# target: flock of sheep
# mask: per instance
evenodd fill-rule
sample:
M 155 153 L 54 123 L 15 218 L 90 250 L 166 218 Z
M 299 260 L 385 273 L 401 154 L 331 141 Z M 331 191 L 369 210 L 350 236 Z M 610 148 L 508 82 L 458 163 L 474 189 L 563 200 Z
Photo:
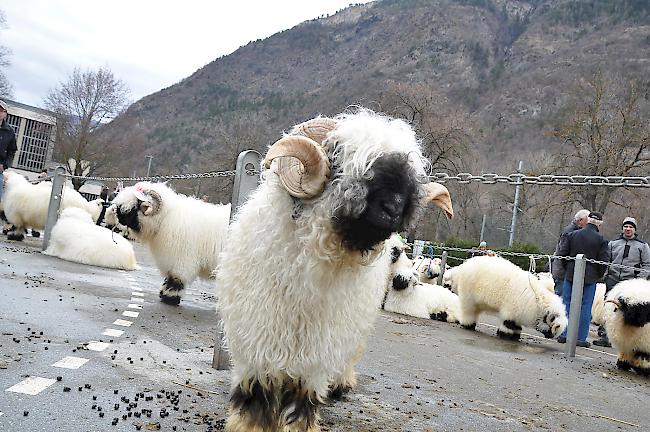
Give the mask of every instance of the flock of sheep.
M 445 186 L 427 181 L 430 168 L 412 128 L 402 121 L 361 109 L 331 118 L 319 117 L 296 126 L 268 149 L 260 184 L 229 224 L 230 206 L 209 204 L 176 193 L 165 184 L 142 182 L 121 190 L 106 213 L 106 223 L 127 229 L 136 239 L 147 245 L 164 279 L 159 295 L 164 303 L 179 305 L 185 288 L 196 278 L 216 278 L 218 293 L 218 306 L 232 363 L 232 390 L 226 431 L 319 431 L 318 406 L 356 386 L 355 365 L 364 351 L 365 343 L 380 309 L 420 317 L 460 323 L 464 328 L 473 329 L 480 312 L 496 313 L 502 321 L 498 336 L 518 340 L 523 325 L 535 328 L 547 337 L 556 337 L 566 329 L 567 319 L 561 300 L 552 291 L 552 280 L 524 271 L 500 257 L 476 257 L 444 273 L 445 287 L 430 283 L 440 272 L 440 262 L 414 263 L 406 256 L 404 243 L 395 233 L 410 229 L 427 203 L 436 204 L 450 219 L 453 215 L 451 199 Z M 76 192 L 66 188 L 62 203 L 63 211 L 52 232 L 48 254 L 83 263 L 131 270 L 137 268 L 131 244 L 110 230 L 93 224 L 100 207 L 93 202 L 73 203 Z M 613 290 L 602 307 L 611 340 L 619 350 L 619 366 L 647 373 L 650 369 L 650 338 L 644 324 L 650 320 L 650 289 L 641 289 L 642 281 L 631 281 Z M 44 183 L 33 185 L 7 170 L 4 212 L 15 228 L 9 238 L 19 240 L 26 228 L 43 229 L 51 187 Z

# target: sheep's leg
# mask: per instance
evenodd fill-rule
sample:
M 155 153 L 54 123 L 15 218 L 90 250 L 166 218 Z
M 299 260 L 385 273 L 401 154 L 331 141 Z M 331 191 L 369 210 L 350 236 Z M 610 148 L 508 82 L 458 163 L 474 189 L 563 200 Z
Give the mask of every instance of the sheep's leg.
M 476 308 L 474 304 L 461 301 L 460 308 L 460 313 L 459 322 L 463 328 L 470 330 L 475 330 L 477 320 L 478 316 Z
M 26 232 L 25 228 L 21 228 L 14 226 L 13 226 L 11 230 L 7 233 L 7 239 L 10 240 L 20 241 L 24 240 Z
M 430 315 L 430 319 L 435 320 L 447 322 L 448 316 L 447 312 L 445 311 L 440 311 L 442 312 L 431 313 Z
M 618 368 L 625 371 L 629 371 L 632 367 L 632 362 L 625 353 L 621 352 L 619 352 L 619 353 L 616 365 L 617 367 Z
M 278 412 L 279 403 L 278 397 L 272 385 L 266 386 L 262 385 L 258 380 L 251 383 L 240 383 L 233 391 L 230 398 L 230 403 L 229 414 L 225 429 L 228 432 L 277 432 L 279 423 Z
M 355 365 L 357 364 L 365 350 L 365 345 L 361 344 L 358 348 L 353 358 L 349 361 L 343 374 L 336 379 L 335 379 L 328 392 L 328 398 L 334 400 L 341 400 L 344 394 L 348 392 L 357 385 L 357 379 L 355 369 Z
M 504 320 L 501 326 L 497 330 L 497 336 L 503 339 L 516 341 L 520 339 L 522 328 L 521 326 L 517 325 L 515 321 L 511 320 Z
M 300 381 L 286 381 L 283 387 L 280 403 L 280 426 L 279 431 L 284 432 L 320 432 L 318 409 L 321 400 L 318 396 L 315 391 L 305 388 Z
M 634 351 L 634 361 L 632 367 L 637 374 L 644 376 L 650 376 L 650 353 L 643 352 L 639 351 Z
M 159 295 L 162 301 L 167 304 L 174 305 L 179 305 L 181 300 L 182 293 L 184 289 L 184 285 L 181 280 L 173 276 L 169 275 L 164 281 L 161 289 Z

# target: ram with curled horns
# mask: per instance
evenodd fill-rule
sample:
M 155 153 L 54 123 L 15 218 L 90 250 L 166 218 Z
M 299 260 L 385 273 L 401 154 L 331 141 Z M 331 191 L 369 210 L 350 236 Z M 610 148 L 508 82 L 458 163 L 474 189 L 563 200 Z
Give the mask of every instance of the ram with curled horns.
M 255 431 L 318 431 L 318 409 L 328 396 L 350 389 L 356 383 L 354 368 L 378 312 L 389 270 L 390 252 L 385 250 L 384 243 L 393 232 L 410 229 L 427 200 L 434 202 L 451 218 L 453 211 L 448 191 L 444 186 L 429 182 L 427 171 L 429 167 L 412 128 L 404 122 L 363 109 L 331 118 L 320 117 L 297 126 L 269 148 L 265 158 L 262 182 L 236 214 L 218 264 L 219 311 L 222 315 L 227 344 L 233 363 L 233 376 L 227 431 L 232 432 Z

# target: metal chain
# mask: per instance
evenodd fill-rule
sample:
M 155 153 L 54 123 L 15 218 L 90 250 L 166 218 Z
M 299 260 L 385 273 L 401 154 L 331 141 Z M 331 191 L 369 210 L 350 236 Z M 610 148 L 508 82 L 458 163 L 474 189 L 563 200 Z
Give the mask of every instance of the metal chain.
M 139 181 L 170 180 L 193 179 L 204 178 L 227 177 L 231 177 L 236 175 L 236 171 L 232 170 L 231 171 L 207 172 L 203 173 L 191 174 L 161 175 L 157 176 L 127 177 L 90 177 L 65 174 L 66 178 L 100 181 Z M 256 170 L 246 170 L 246 175 L 253 175 L 260 174 Z
M 571 261 L 570 260 L 576 261 L 576 257 L 539 254 L 530 254 L 506 251 L 492 251 L 498 255 L 534 258 L 536 260 L 546 260 L 555 259 Z M 640 271 L 641 269 L 634 267 L 609 262 L 605 262 L 587 258 L 584 261 L 594 264 L 602 265 L 619 269 L 624 269 L 634 271 Z M 439 244 L 430 243 L 428 244 L 434 248 L 448 251 L 465 252 L 469 252 L 477 249 L 469 249 L 453 247 L 449 247 Z M 413 248 L 414 244 L 412 243 L 405 243 Z M 423 254 L 425 256 L 430 256 L 430 254 Z
M 638 187 L 645 188 L 650 187 L 650 176 L 640 177 L 607 176 L 565 175 L 549 175 L 529 176 L 521 174 L 513 174 L 505 176 L 491 173 L 479 175 L 475 175 L 468 173 L 459 173 L 456 175 L 452 175 L 445 173 L 436 173 L 429 176 L 430 180 L 442 183 L 456 181 L 461 184 L 467 184 L 473 182 L 488 184 L 502 183 L 516 185 L 528 184 L 545 185 L 574 186 L 595 186 L 618 187 Z

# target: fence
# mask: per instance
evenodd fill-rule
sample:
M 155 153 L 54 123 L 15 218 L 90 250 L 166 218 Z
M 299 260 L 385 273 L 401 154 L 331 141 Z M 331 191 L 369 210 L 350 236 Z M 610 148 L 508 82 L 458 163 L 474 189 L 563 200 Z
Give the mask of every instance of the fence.
M 259 182 L 260 165 L 261 155 L 255 151 L 250 150 L 239 153 L 235 171 L 210 172 L 195 174 L 163 175 L 140 177 L 83 177 L 66 174 L 64 167 L 58 167 L 49 174 L 53 181 L 43 241 L 43 251 L 48 247 L 52 229 L 57 221 L 63 194 L 63 189 L 66 179 L 81 178 L 88 180 L 123 182 L 150 181 L 156 180 L 161 181 L 187 179 L 195 179 L 219 177 L 235 177 L 232 197 L 231 218 Z M 503 176 L 496 174 L 473 175 L 468 173 L 460 173 L 454 176 L 444 173 L 436 173 L 429 176 L 429 180 L 443 183 L 453 181 L 463 184 L 478 182 L 486 184 L 510 184 L 514 185 L 531 184 L 542 185 L 621 187 L 650 187 L 650 177 L 590 176 L 563 176 L 551 175 L 527 176 L 520 173 Z M 570 356 L 575 356 L 580 308 L 586 262 L 608 265 L 612 264 L 585 259 L 581 254 L 574 258 L 554 256 L 516 253 L 503 251 L 499 254 L 506 255 L 525 256 L 532 260 L 539 259 L 576 259 L 570 312 L 566 354 Z M 226 369 L 229 365 L 228 353 L 224 350 L 222 329 L 219 329 L 215 342 L 213 361 L 213 368 Z M 462 259 L 448 255 L 448 251 L 462 251 L 467 252 L 471 249 L 451 248 L 436 244 L 435 248 L 443 249 L 441 271 L 438 281 L 441 285 L 447 259 Z M 412 246 L 420 253 L 433 246 L 420 242 Z M 430 256 L 434 257 L 432 248 Z

